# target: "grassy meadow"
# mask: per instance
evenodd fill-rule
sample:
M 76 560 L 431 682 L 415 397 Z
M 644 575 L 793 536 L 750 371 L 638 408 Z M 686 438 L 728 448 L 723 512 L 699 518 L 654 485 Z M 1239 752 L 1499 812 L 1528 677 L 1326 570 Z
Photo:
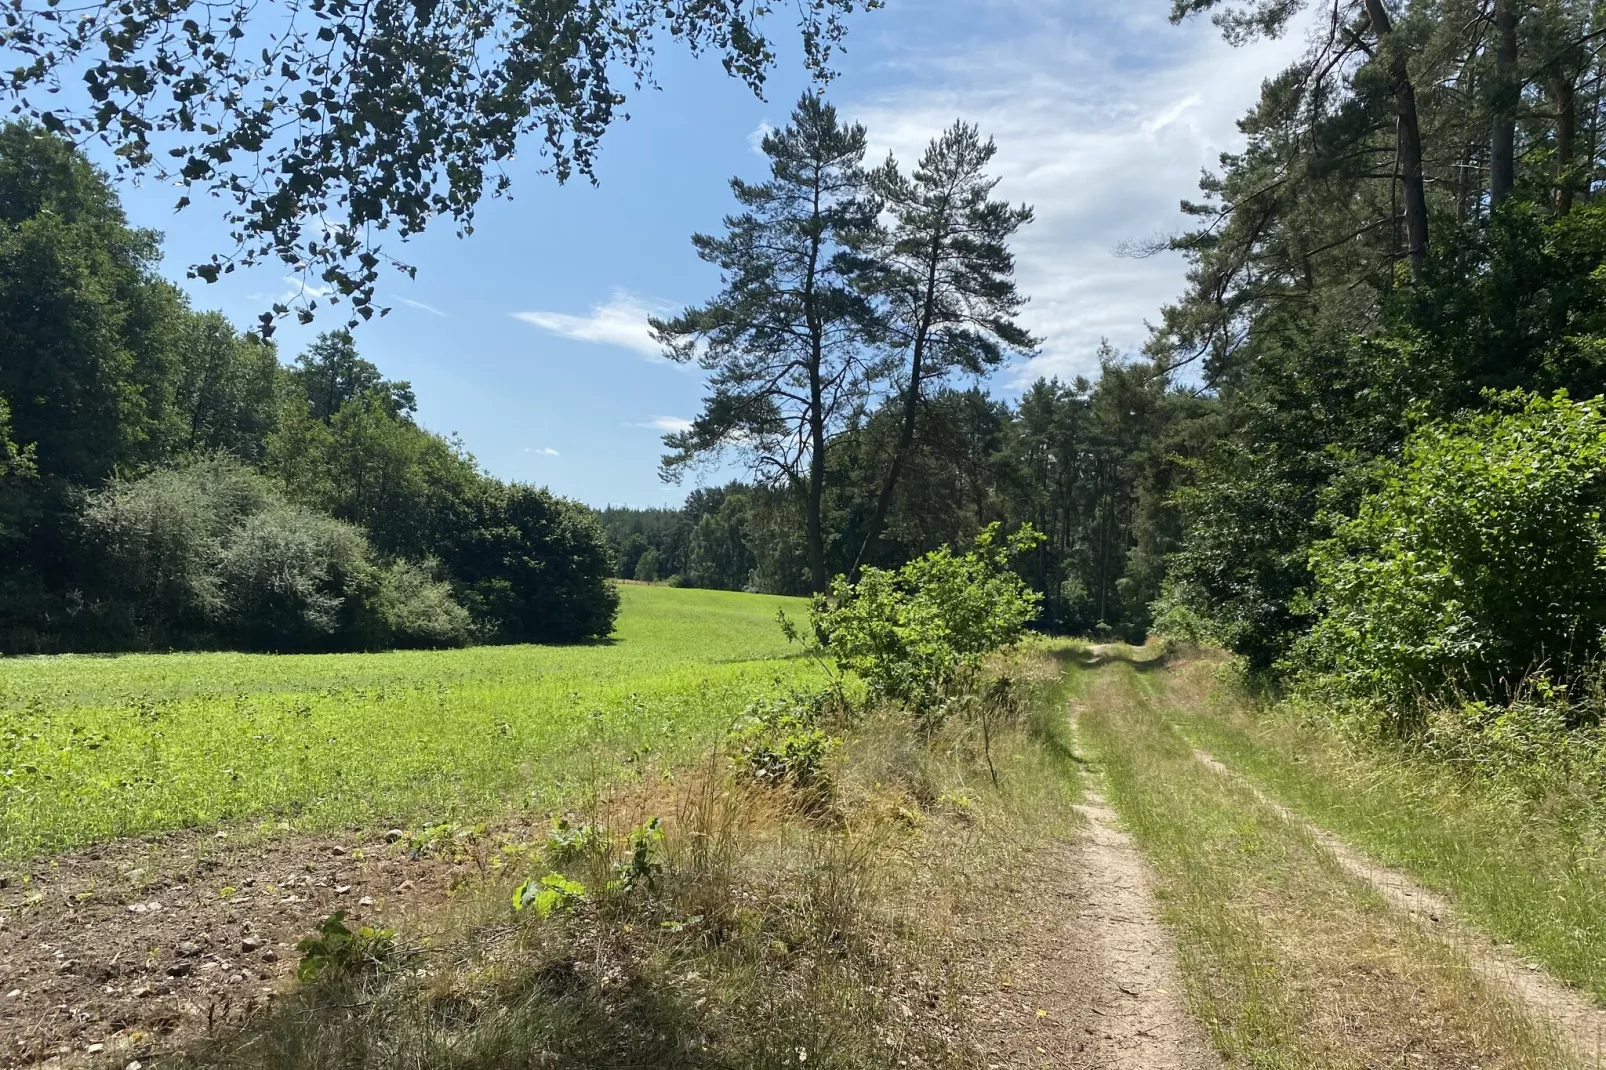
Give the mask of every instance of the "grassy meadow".
M 446 651 L 290 656 L 218 653 L 30 658 L 0 661 L 0 857 L 19 858 L 119 836 L 231 821 L 289 819 L 306 828 L 384 822 L 463 820 L 505 805 L 549 806 L 623 762 L 654 756 L 673 762 L 701 749 L 756 697 L 818 682 L 818 668 L 790 655 L 774 617 L 779 609 L 802 614 L 802 600 L 737 593 L 626 585 L 617 633 L 607 642 L 570 646 L 505 646 Z

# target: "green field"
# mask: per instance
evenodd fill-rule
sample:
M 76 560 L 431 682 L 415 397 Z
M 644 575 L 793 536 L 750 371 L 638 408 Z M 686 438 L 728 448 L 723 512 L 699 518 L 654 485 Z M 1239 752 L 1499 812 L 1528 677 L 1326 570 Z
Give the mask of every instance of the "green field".
M 293 818 L 298 827 L 460 820 L 509 805 L 551 806 L 616 763 L 652 753 L 672 761 L 700 748 L 758 695 L 814 682 L 818 671 L 809 661 L 791 657 L 774 619 L 779 607 L 801 616 L 801 599 L 626 585 L 618 630 L 609 642 L 575 646 L 484 647 L 453 651 L 287 656 L 222 653 L 32 658 L 0 661 L 0 857 L 19 858 L 118 836 L 245 819 Z

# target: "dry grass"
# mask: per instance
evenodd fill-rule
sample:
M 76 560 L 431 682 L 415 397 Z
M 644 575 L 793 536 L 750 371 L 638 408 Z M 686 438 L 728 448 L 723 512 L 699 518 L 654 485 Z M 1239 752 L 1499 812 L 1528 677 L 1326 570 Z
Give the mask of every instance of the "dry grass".
M 1290 825 L 1243 786 L 1215 775 L 1193 759 L 1191 744 L 1167 723 L 1166 712 L 1209 702 L 1213 667 L 1201 661 L 1175 663 L 1161 671 L 1140 652 L 1114 649 L 1079 675 L 1082 732 L 1105 772 L 1111 800 L 1159 872 L 1157 891 L 1176 930 L 1190 1005 L 1211 1031 L 1217 1047 L 1237 1065 L 1259 1067 L 1557 1067 L 1569 1065 L 1554 1040 L 1538 1031 L 1502 997 L 1475 980 L 1456 951 L 1430 938 L 1347 874 L 1303 829 Z
M 606 850 L 558 862 L 543 860 L 537 847 L 507 860 L 506 877 L 464 892 L 431 933 L 404 933 L 388 966 L 305 984 L 247 1029 L 182 1055 L 181 1065 L 313 1070 L 317 1068 L 728 1067 L 958 1067 L 984 1064 L 966 1020 L 965 979 L 954 950 L 996 921 L 1001 891 L 1032 875 L 1042 845 L 1075 825 L 1076 773 L 1061 727 L 1058 671 L 1037 652 L 1016 667 L 1021 698 L 992 725 L 990 770 L 977 723 L 955 719 L 934 738 L 919 738 L 896 711 L 875 711 L 853 726 L 831 762 L 831 805 L 745 781 L 722 751 L 671 778 L 655 774 L 630 785 L 599 786 L 591 804 L 570 820 L 610 829 Z M 586 900 L 544 918 L 511 909 L 512 884 L 551 867 L 586 885 Z M 662 839 L 651 852 L 657 870 L 631 890 L 607 887 L 626 848 L 621 832 L 661 817 Z

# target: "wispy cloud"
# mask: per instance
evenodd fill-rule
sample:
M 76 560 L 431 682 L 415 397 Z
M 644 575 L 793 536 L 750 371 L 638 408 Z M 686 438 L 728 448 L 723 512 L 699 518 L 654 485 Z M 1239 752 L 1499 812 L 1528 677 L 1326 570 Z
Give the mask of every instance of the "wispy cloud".
M 513 313 L 513 317 L 556 335 L 590 343 L 616 346 L 629 349 L 653 360 L 664 360 L 661 347 L 652 339 L 647 321 L 650 316 L 667 314 L 673 311 L 672 306 L 617 290 L 608 301 L 595 305 L 587 315 L 581 315 L 552 311 L 529 311 Z
M 407 306 L 418 309 L 442 318 L 447 318 L 448 314 L 429 304 L 397 295 L 396 299 Z
M 284 276 L 280 279 L 285 288 L 277 294 L 258 292 L 247 294 L 248 299 L 253 301 L 289 304 L 309 299 L 321 299 L 333 293 L 332 288 L 296 276 Z
M 286 298 L 293 298 L 298 297 L 319 298 L 327 296 L 333 292 L 332 288 L 318 284 L 310 280 L 291 276 L 284 276 L 282 280 L 287 285 Z
M 747 140 L 750 150 L 756 155 L 763 155 L 762 143 L 767 136 L 774 132 L 775 128 L 766 120 L 761 120 L 757 127 L 749 133 Z
M 543 448 L 525 448 L 524 452 L 556 457 L 560 455 L 558 450 L 548 447 Z
M 691 420 L 677 417 L 665 416 L 655 416 L 644 422 L 625 423 L 625 427 L 652 429 L 667 433 L 689 431 L 693 425 Z
M 1174 27 L 1135 4 L 1102 16 L 1080 8 L 1074 21 L 1033 5 L 993 0 L 989 6 L 1010 6 L 1021 29 L 1014 39 L 949 53 L 921 74 L 911 68 L 911 86 L 846 103 L 844 111 L 866 124 L 874 141 L 873 160 L 892 150 L 908 170 L 932 137 L 961 117 L 998 140 L 993 172 L 1004 176 L 999 195 L 1035 206 L 1036 218 L 1017 237 L 1018 281 L 1031 301 L 1022 319 L 1044 342 L 1041 355 L 1015 371 L 1017 382 L 1043 374 L 1066 376 L 1095 371 L 1094 354 L 1101 337 L 1128 351 L 1141 345 L 1162 304 L 1175 299 L 1183 288 L 1185 264 L 1175 253 L 1125 260 L 1114 253 L 1123 243 L 1173 232 L 1183 225 L 1178 201 L 1196 195 L 1200 169 L 1215 166 L 1221 152 L 1242 144 L 1235 123 L 1256 98 L 1262 81 L 1291 62 L 1303 48 L 1302 34 L 1234 49 L 1206 21 Z

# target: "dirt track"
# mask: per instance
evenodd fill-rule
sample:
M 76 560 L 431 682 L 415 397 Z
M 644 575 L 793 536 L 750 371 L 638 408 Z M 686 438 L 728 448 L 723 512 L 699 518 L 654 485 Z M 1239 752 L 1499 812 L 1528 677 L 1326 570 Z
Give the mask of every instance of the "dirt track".
M 1548 1024 L 1586 1066 L 1606 1065 L 1606 1011 L 1544 971 L 1499 949 L 1488 936 L 1460 919 L 1451 901 L 1423 887 L 1399 871 L 1382 866 L 1270 798 L 1208 753 L 1195 748 L 1194 758 L 1220 775 L 1237 779 L 1267 806 L 1309 834 L 1345 871 L 1373 889 L 1393 907 L 1464 954 L 1472 971 L 1497 990 L 1503 991 L 1535 1019 Z

